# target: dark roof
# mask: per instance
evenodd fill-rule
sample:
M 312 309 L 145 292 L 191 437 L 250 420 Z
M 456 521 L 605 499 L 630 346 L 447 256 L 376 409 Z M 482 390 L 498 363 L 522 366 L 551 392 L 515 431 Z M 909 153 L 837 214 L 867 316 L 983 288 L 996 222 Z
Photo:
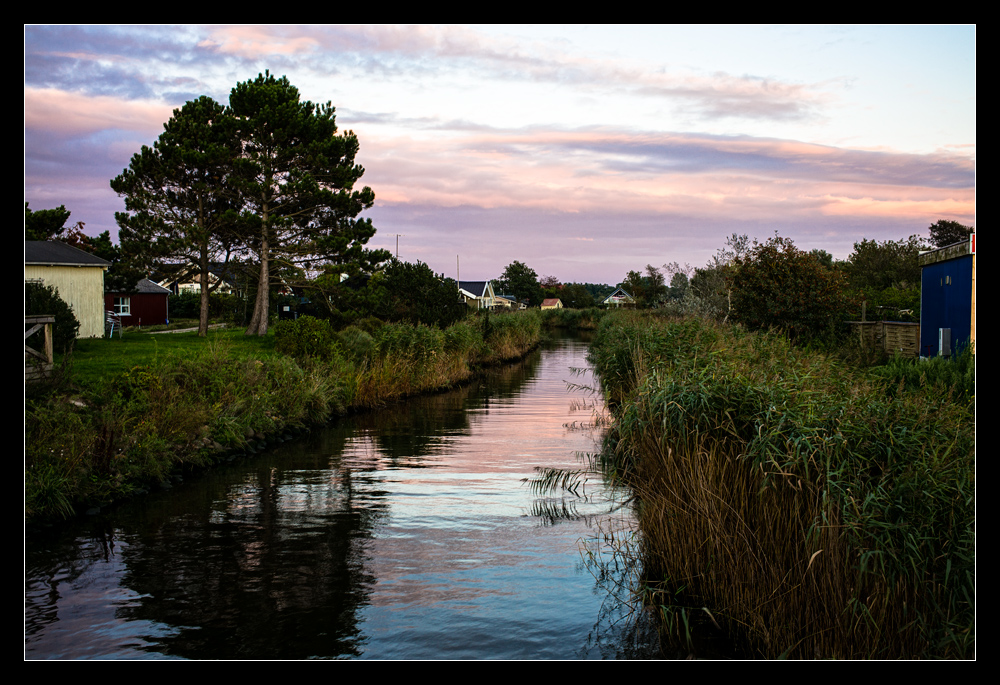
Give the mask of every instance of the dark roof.
M 166 295 L 170 295 L 171 291 L 146 278 L 139 280 L 134 289 L 130 290 L 106 290 L 106 294 L 143 294 Z
M 490 281 L 459 281 L 459 288 L 468 292 L 472 293 L 478 297 L 483 297 L 486 295 L 487 287 Z
M 169 290 L 146 278 L 139 280 L 135 290 L 139 293 L 160 294 L 170 294 Z
M 92 254 L 58 241 L 25 241 L 24 248 L 25 264 L 42 265 L 92 266 L 97 267 L 108 267 L 111 263 Z

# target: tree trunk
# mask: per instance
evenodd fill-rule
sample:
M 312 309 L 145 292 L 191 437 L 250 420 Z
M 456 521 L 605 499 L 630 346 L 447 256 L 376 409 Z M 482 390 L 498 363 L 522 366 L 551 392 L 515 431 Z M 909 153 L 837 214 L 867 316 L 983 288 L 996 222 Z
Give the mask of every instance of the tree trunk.
M 203 244 L 201 248 L 199 258 L 200 282 L 201 286 L 200 301 L 199 325 L 198 332 L 199 337 L 207 337 L 209 316 L 209 265 L 208 248 L 207 244 Z
M 263 225 L 260 258 L 260 271 L 257 294 L 252 318 L 245 335 L 251 335 L 266 336 L 268 329 L 269 297 L 269 252 L 268 229 L 268 211 L 266 203 L 263 213 Z

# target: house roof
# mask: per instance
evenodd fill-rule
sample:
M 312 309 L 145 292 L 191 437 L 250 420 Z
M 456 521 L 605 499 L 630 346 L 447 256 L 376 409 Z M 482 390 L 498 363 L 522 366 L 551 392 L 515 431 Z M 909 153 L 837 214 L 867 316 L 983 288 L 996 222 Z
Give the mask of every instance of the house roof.
M 460 289 L 471 293 L 476 297 L 487 297 L 489 292 L 487 292 L 490 282 L 491 281 L 459 281 L 458 285 Z
M 159 285 L 153 281 L 147 278 L 142 278 L 136 285 L 135 289 L 130 291 L 128 290 L 119 291 L 107 290 L 105 294 L 144 294 L 167 295 L 171 294 L 170 290 Z
M 541 306 L 545 307 L 546 306 L 555 306 L 562 301 L 558 298 L 548 298 L 544 299 Z
M 24 250 L 25 264 L 56 266 L 81 266 L 106 268 L 110 266 L 110 262 L 87 252 L 58 241 L 25 241 Z
M 625 291 L 620 287 L 615 290 L 615 292 L 608 296 L 604 301 L 606 303 L 614 299 L 627 299 L 632 300 L 633 298 Z
M 139 281 L 136 287 L 136 292 L 150 294 L 170 294 L 170 290 L 161 286 L 147 278 L 144 278 Z
M 921 268 L 944 261 L 973 255 L 973 246 L 971 240 L 964 240 L 954 244 L 932 250 L 921 252 L 918 256 L 918 263 Z

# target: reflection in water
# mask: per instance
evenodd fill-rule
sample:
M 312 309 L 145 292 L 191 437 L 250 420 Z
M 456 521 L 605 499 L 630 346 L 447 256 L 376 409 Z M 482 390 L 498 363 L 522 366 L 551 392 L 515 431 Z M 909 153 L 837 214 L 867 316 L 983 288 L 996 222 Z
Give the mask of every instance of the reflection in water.
M 474 384 L 347 420 L 236 466 L 216 469 L 193 482 L 27 544 L 26 589 L 26 657 L 31 658 L 558 658 L 634 656 L 620 634 L 630 623 L 602 588 L 619 582 L 628 569 L 595 563 L 595 543 L 581 554 L 580 539 L 599 540 L 602 528 L 630 525 L 627 511 L 611 514 L 599 481 L 588 485 L 585 496 L 534 497 L 521 481 L 534 475 L 534 467 L 578 467 L 574 454 L 594 450 L 593 399 L 566 393 L 566 382 L 579 382 L 569 368 L 585 366 L 585 345 L 566 339 Z

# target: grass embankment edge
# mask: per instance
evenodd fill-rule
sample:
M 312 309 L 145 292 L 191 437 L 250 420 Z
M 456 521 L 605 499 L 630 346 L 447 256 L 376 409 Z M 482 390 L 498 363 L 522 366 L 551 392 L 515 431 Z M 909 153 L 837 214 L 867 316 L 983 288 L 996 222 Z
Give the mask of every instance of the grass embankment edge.
M 422 325 L 384 324 L 367 331 L 352 327 L 331 336 L 319 354 L 283 354 L 274 350 L 274 340 L 225 338 L 155 341 L 153 358 L 127 358 L 127 340 L 113 352 L 128 359 L 123 370 L 92 373 L 86 383 L 75 382 L 70 368 L 56 387 L 27 388 L 25 412 L 25 518 L 27 523 L 59 520 L 145 492 L 176 473 L 202 468 L 259 450 L 269 441 L 295 435 L 345 414 L 379 408 L 413 395 L 439 391 L 468 381 L 485 368 L 522 358 L 541 342 L 540 315 L 535 311 L 470 318 L 442 330 Z

